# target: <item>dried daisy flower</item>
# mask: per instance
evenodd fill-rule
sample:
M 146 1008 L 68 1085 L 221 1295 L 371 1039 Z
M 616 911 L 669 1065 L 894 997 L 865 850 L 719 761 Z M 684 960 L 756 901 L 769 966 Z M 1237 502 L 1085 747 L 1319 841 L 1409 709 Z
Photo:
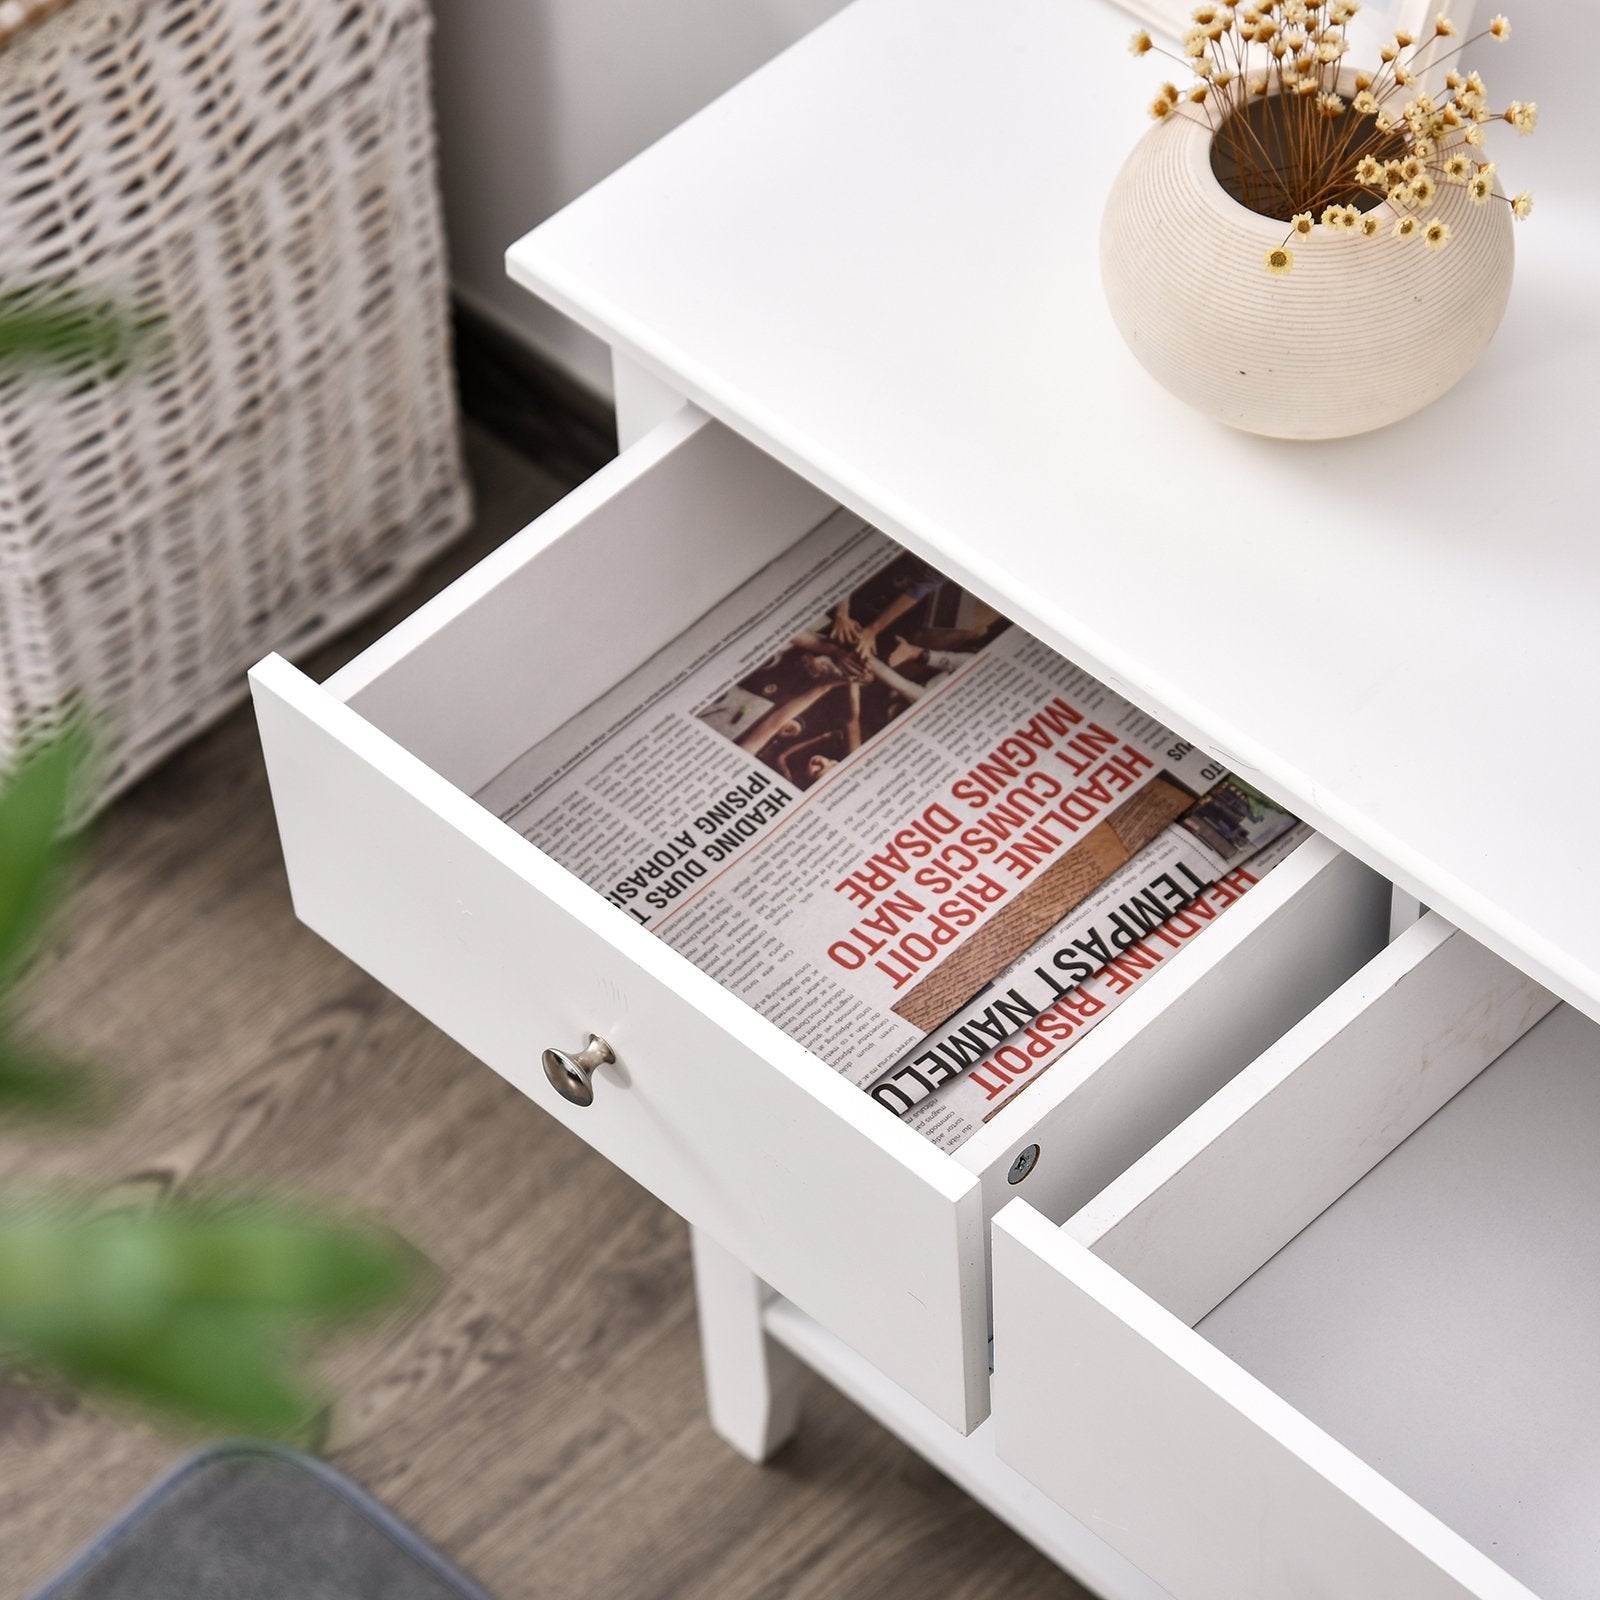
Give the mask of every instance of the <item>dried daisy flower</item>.
M 1531 214 L 1532 196 L 1509 197 L 1497 188 L 1493 165 L 1476 159 L 1486 144 L 1486 125 L 1504 122 L 1525 136 L 1538 126 L 1536 101 L 1491 102 L 1483 78 L 1458 58 L 1478 41 L 1508 39 L 1511 24 L 1500 14 L 1467 39 L 1448 12 L 1441 10 L 1419 36 L 1399 28 L 1378 47 L 1378 63 L 1353 72 L 1343 66 L 1351 49 L 1346 26 L 1360 9 L 1355 0 L 1198 0 L 1180 43 L 1168 48 L 1144 28 L 1132 34 L 1128 48 L 1136 58 L 1158 53 L 1185 70 L 1187 87 L 1165 82 L 1147 108 L 1154 121 L 1188 120 L 1211 130 L 1214 169 L 1229 194 L 1249 209 L 1284 222 L 1284 242 L 1264 255 L 1267 271 L 1281 276 L 1294 270 L 1293 240 L 1315 249 L 1328 248 L 1315 235 L 1318 220 L 1329 235 L 1420 237 L 1434 251 L 1451 238 L 1451 224 L 1430 213 L 1445 184 L 1464 189 L 1471 206 L 1503 202 L 1519 220 Z M 1472 248 L 1476 235 L 1468 232 L 1462 245 Z M 1459 229 L 1462 215 L 1445 211 Z

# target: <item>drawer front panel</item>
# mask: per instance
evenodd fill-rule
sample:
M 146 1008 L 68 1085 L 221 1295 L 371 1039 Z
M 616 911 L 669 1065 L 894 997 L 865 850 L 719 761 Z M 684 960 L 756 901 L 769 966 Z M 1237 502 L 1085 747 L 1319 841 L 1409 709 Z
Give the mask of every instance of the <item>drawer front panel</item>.
M 1000 1457 L 1166 1588 L 1176 1600 L 1534 1600 L 1527 1591 L 1447 1527 L 1060 1229 L 1018 1200 L 996 1217 L 994 1244 L 996 1359 L 994 1386 L 996 1445 Z
M 959 1168 L 344 704 L 275 657 L 251 676 L 295 910 L 307 924 L 867 1357 L 953 1426 L 967 1430 L 987 1413 L 987 1329 L 979 1184 Z M 539 1055 L 546 1046 L 575 1051 L 591 1031 L 609 1041 L 619 1060 L 597 1072 L 593 1106 L 572 1107 L 545 1082 Z M 860 1228 L 864 1216 L 895 1218 L 894 1228 Z

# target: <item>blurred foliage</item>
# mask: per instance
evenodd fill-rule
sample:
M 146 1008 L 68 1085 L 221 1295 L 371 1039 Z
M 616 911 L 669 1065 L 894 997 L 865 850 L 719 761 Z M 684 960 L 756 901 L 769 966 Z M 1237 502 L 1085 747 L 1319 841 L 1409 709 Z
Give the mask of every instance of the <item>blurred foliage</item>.
M 135 1401 L 186 1421 L 280 1437 L 301 1430 L 323 1403 L 299 1370 L 305 1335 L 399 1300 L 422 1279 L 421 1259 L 393 1235 L 285 1203 L 177 1199 L 150 1212 L 94 1214 L 90 1207 L 56 1201 L 0 1204 L 0 1354 L 17 1365 L 46 1370 L 78 1386 Z M 0 782 L 0 1115 L 63 1110 L 84 1104 L 89 1075 L 23 1040 L 14 1011 L 17 987 L 64 890 L 71 847 L 66 827 L 90 744 L 81 720 L 69 719 L 27 747 Z
M 51 370 L 68 374 L 83 373 L 97 380 L 119 376 L 148 349 L 159 331 L 159 321 L 137 315 L 129 306 L 116 300 L 92 296 L 72 287 L 45 283 L 0 290 L 0 378 L 19 368 Z
M 395 1302 L 416 1280 L 415 1259 L 391 1237 L 280 1204 L 228 1205 L 182 1200 L 145 1214 L 92 1215 L 77 1207 L 0 1208 L 0 1349 L 80 1386 L 134 1401 L 200 1424 L 275 1436 L 291 1435 L 304 1428 L 321 1404 L 296 1370 L 305 1333 Z
M 72 718 L 48 735 L 26 746 L 8 776 L 0 776 L 0 1114 L 17 1111 L 58 1113 L 79 1108 L 86 1097 L 87 1073 L 21 1037 L 13 1011 L 18 982 L 63 889 L 70 851 L 65 826 L 77 779 L 87 757 L 88 743 L 82 721 Z

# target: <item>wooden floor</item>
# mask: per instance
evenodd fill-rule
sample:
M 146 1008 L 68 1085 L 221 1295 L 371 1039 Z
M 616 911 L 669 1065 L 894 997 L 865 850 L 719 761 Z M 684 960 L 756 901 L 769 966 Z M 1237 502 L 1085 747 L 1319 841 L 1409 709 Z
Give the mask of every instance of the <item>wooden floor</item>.
M 330 1456 L 474 1574 L 500 1600 L 653 1600 L 657 1597 L 1029 1600 L 1080 1593 L 1040 1557 L 819 1381 L 799 1437 L 766 1469 L 740 1461 L 704 1425 L 685 1229 L 676 1217 L 292 919 L 252 723 L 242 710 L 129 794 L 96 831 L 87 878 L 32 994 L 32 1017 L 53 1040 L 115 1068 L 120 1097 L 114 1120 L 88 1133 L 0 1137 L 0 1179 L 73 1179 L 130 1199 L 191 1182 L 266 1183 L 378 1212 L 423 1247 L 442 1274 L 437 1298 L 406 1322 L 333 1347 L 324 1366 L 339 1395 L 330 1425 Z M 0 1596 L 24 1595 L 193 1443 L 12 1383 L 0 1386 Z M 469 542 L 391 612 L 312 663 L 319 676 L 565 489 L 483 433 L 468 433 L 480 514 Z

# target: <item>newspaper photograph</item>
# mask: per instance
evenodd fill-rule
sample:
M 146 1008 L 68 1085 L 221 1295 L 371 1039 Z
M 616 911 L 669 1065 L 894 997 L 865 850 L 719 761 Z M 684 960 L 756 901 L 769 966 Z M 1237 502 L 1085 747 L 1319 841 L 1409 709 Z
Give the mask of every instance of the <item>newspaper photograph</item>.
M 857 517 L 837 511 L 611 690 L 516 760 L 477 794 L 483 805 L 862 1088 L 903 1066 L 945 1021 L 997 982 L 1020 994 L 1039 941 L 1184 817 L 1194 879 L 1213 878 L 1269 825 L 1220 765 Z

